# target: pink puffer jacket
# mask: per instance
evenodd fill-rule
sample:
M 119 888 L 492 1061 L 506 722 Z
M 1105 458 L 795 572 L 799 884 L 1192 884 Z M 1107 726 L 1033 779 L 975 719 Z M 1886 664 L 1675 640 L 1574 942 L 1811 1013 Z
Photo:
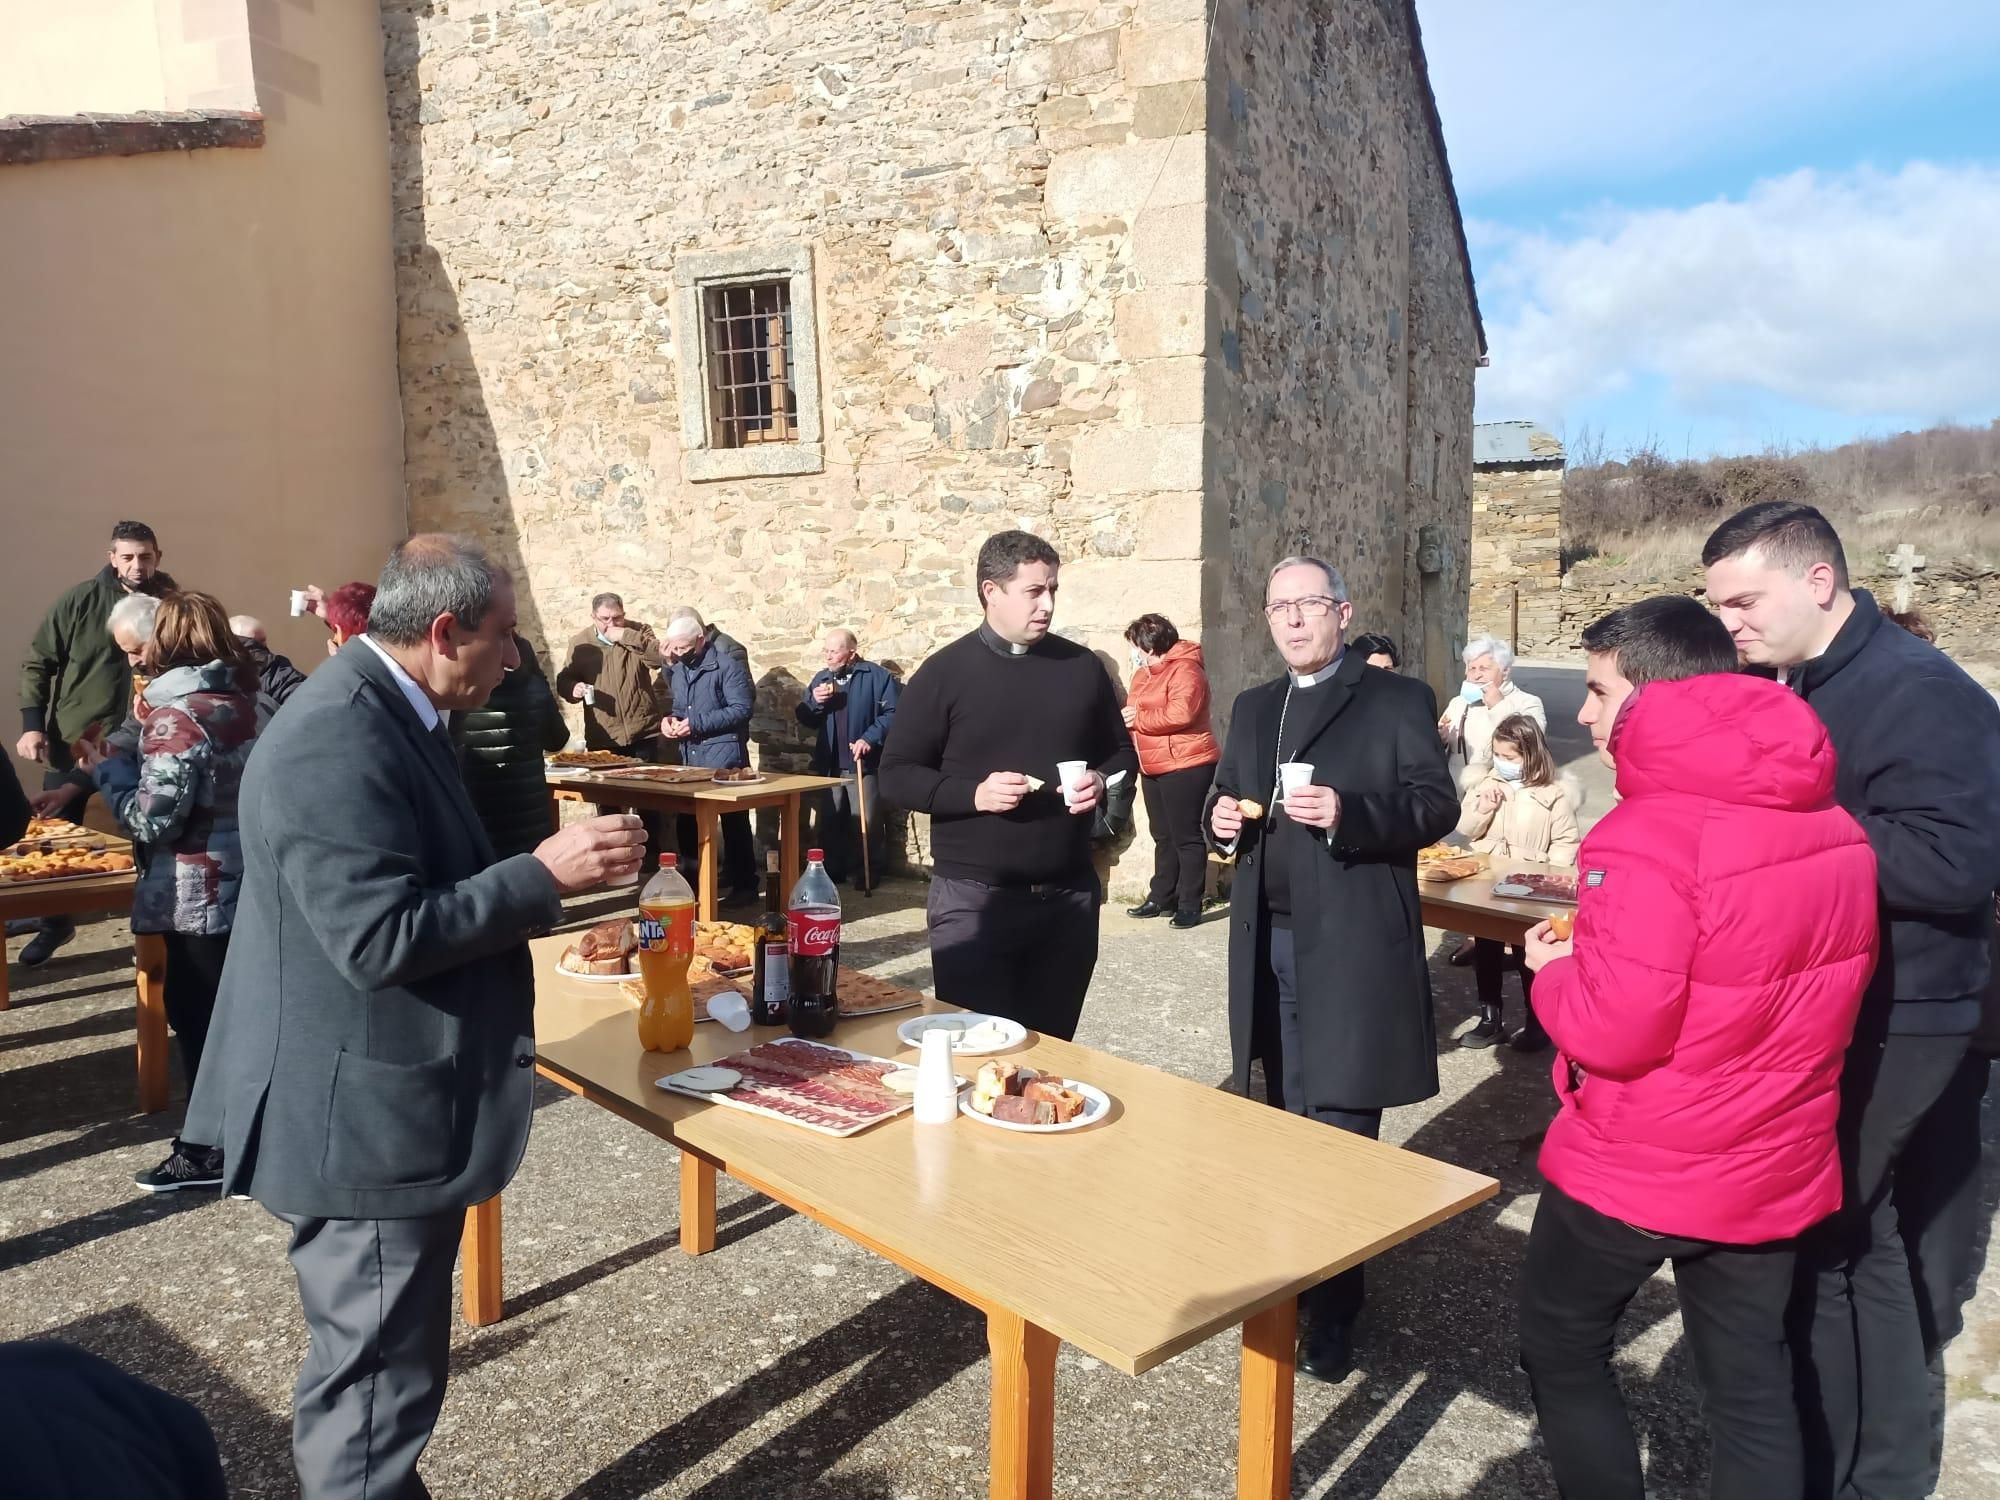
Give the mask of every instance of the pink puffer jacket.
M 1773 681 L 1721 674 L 1648 685 L 1623 706 L 1611 740 L 1622 802 L 1586 837 L 1579 859 L 1581 890 L 1573 957 L 1551 961 L 1536 978 L 1533 1004 L 1561 1051 L 1553 1072 L 1561 1106 L 1540 1154 L 1543 1173 L 1568 1194 L 1608 1215 L 1655 1232 L 1740 1245 L 1793 1236 L 1838 1207 L 1842 1190 L 1835 1135 L 1840 1069 L 1877 951 L 1876 860 L 1858 823 L 1832 802 L 1836 759 L 1825 729 L 1804 702 Z

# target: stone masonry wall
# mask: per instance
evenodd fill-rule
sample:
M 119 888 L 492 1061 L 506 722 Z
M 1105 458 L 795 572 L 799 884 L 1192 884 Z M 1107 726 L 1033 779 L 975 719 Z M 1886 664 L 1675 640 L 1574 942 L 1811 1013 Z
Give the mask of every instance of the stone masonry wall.
M 666 0 L 386 0 L 407 463 L 412 525 L 478 533 L 520 571 L 526 630 L 554 648 L 584 619 L 591 593 L 613 587 L 644 620 L 687 601 L 747 643 L 759 685 L 758 758 L 794 762 L 802 743 L 789 713 L 829 625 L 852 625 L 870 656 L 908 669 L 977 621 L 971 562 L 985 535 L 1016 524 L 1046 535 L 1066 559 L 1058 628 L 1122 662 L 1121 628 L 1141 609 L 1159 609 L 1199 633 L 1204 117 L 1185 103 L 1201 76 L 1202 27 L 1177 0 L 1027 8 L 996 0 L 927 5 L 839 0 L 809 10 L 735 0 L 685 7 Z M 812 247 L 825 427 L 825 472 L 792 478 L 691 484 L 682 477 L 676 325 L 672 289 L 676 257 L 775 241 Z
M 1211 535 L 1207 651 L 1219 703 L 1278 669 L 1258 607 L 1270 564 L 1291 551 L 1317 553 L 1343 569 L 1356 606 L 1355 629 L 1386 629 L 1398 637 L 1414 672 L 1425 673 L 1426 642 L 1462 638 L 1475 334 L 1446 191 L 1424 119 L 1401 5 L 1280 0 L 1278 4 L 1227 8 L 1219 19 L 1210 67 L 1210 299 L 1218 330 L 1209 369 Z M 1418 530 L 1439 526 L 1445 571 L 1426 581 L 1416 572 Z
M 1487 466 L 1474 472 L 1469 618 L 1472 631 L 1507 637 L 1515 592 L 1519 590 L 1519 639 L 1512 644 L 1524 656 L 1556 645 L 1562 632 L 1561 523 L 1564 471 L 1560 463 L 1507 468 Z

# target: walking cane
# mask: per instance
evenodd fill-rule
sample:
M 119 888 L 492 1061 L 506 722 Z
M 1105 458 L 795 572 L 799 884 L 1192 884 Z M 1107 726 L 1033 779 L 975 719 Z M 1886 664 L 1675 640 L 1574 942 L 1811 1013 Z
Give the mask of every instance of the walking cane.
M 863 894 L 872 896 L 872 875 L 870 860 L 865 782 L 865 764 L 857 759 L 855 771 L 857 798 L 856 803 L 864 878 L 862 890 Z

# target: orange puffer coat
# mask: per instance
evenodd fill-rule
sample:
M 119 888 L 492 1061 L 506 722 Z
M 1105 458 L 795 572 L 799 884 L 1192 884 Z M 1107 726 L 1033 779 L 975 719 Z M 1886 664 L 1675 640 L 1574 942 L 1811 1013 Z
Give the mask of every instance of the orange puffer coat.
M 1210 726 L 1210 690 L 1200 645 L 1183 639 L 1170 648 L 1157 665 L 1138 668 L 1131 682 L 1127 704 L 1137 713 L 1131 730 L 1143 773 L 1155 776 L 1218 762 L 1221 751 Z

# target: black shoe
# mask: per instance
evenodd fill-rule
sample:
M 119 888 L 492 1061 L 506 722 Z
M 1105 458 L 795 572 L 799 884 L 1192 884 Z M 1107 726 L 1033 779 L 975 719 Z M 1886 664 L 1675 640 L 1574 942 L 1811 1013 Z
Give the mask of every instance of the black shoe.
M 164 1192 L 187 1188 L 218 1188 L 223 1180 L 223 1154 L 220 1148 L 188 1147 L 177 1143 L 172 1153 L 157 1167 L 135 1174 L 134 1181 L 137 1186 L 149 1192 Z
M 1337 1384 L 1345 1380 L 1354 1370 L 1351 1329 L 1345 1324 L 1326 1319 L 1313 1319 L 1309 1323 L 1297 1353 L 1296 1364 L 1300 1371 L 1313 1378 L 1329 1384 Z
M 40 931 L 42 923 L 40 918 L 27 917 L 8 919 L 5 925 L 5 934 L 7 938 L 23 937 Z
M 1467 939 L 1461 945 L 1450 957 L 1448 961 L 1452 966 L 1461 967 L 1470 967 L 1474 961 L 1475 945 L 1473 940 Z
M 1127 909 L 1127 915 L 1134 918 L 1143 919 L 1155 918 L 1167 914 L 1167 908 L 1148 898 L 1139 905 Z
M 1540 1025 L 1531 1023 L 1520 1028 L 1508 1038 L 1508 1045 L 1515 1051 L 1526 1054 L 1536 1054 L 1549 1050 L 1552 1041 Z
M 33 968 L 44 964 L 59 948 L 73 940 L 76 934 L 75 923 L 65 921 L 59 926 L 46 925 L 24 946 L 16 961 L 24 967 Z
M 1176 912 L 1170 920 L 1170 926 L 1177 929 L 1189 929 L 1201 925 L 1202 917 L 1199 911 L 1180 910 Z
M 1498 1008 L 1482 1006 L 1479 1022 L 1458 1040 L 1461 1047 L 1483 1049 L 1493 1047 L 1503 1036 Z

